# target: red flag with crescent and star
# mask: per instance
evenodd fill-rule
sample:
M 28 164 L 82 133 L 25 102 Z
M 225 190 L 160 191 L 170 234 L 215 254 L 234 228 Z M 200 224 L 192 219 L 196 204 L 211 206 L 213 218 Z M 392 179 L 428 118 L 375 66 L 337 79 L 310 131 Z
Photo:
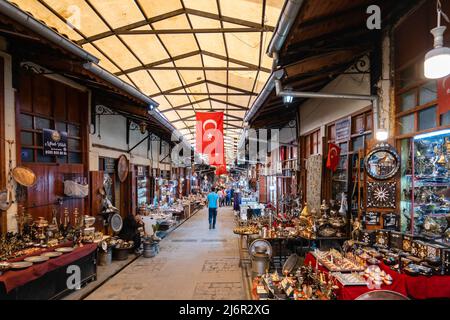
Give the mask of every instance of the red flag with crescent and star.
M 216 175 L 225 174 L 227 173 L 226 167 L 224 147 L 223 126 L 224 122 L 223 118 L 225 113 L 221 112 L 196 112 L 196 152 L 206 155 L 209 160 L 209 164 L 216 167 Z
M 326 167 L 332 171 L 333 172 L 335 171 L 339 163 L 339 159 L 341 150 L 341 148 L 335 144 L 331 143 L 329 143 L 328 150 L 328 155 L 326 165 Z
M 446 114 L 446 113 L 450 111 L 450 76 L 446 77 L 437 81 L 438 89 L 438 111 L 440 115 Z

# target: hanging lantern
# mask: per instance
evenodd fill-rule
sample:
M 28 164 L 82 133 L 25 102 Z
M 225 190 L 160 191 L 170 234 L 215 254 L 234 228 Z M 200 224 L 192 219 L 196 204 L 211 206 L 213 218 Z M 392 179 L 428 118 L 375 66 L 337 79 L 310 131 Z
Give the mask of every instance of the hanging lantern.
M 147 126 L 146 122 L 142 121 L 139 125 L 139 127 L 141 134 L 145 134 L 146 130 L 147 130 Z
M 424 74 L 426 78 L 431 79 L 436 79 L 445 77 L 450 74 L 450 48 L 444 46 L 444 34 L 446 27 L 441 25 L 441 16 L 449 23 L 449 18 L 442 12 L 441 7 L 440 1 L 438 0 L 437 3 L 437 27 L 431 30 L 431 32 L 434 38 L 434 48 L 427 53 L 425 57 L 424 68 Z

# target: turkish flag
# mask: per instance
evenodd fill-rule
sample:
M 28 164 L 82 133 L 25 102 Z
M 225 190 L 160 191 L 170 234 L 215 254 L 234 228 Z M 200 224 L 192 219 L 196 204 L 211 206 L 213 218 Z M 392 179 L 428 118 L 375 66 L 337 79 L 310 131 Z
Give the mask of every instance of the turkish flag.
M 196 112 L 196 152 L 204 154 L 208 157 L 210 166 L 216 166 L 216 174 L 218 175 L 227 173 L 226 168 L 223 131 L 223 119 L 224 115 L 223 112 Z
M 328 155 L 326 165 L 326 167 L 332 171 L 333 172 L 335 171 L 339 163 L 339 159 L 341 150 L 341 148 L 335 144 L 331 143 L 329 143 L 328 150 Z
M 438 104 L 439 114 L 442 115 L 450 111 L 450 76 L 446 77 L 437 81 L 438 89 Z

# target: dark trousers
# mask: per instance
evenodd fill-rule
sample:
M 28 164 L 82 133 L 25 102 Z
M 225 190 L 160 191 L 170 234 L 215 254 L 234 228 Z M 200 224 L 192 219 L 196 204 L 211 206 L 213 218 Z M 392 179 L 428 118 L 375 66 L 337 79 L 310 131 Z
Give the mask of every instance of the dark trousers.
M 213 226 L 214 227 L 215 227 L 217 215 L 217 208 L 209 208 L 209 224 Z

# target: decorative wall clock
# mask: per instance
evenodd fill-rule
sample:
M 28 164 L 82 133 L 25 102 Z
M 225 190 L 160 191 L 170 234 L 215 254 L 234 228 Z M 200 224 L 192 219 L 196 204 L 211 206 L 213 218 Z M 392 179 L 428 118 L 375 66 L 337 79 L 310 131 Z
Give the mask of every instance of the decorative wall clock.
M 389 208 L 396 209 L 396 182 L 368 182 L 367 192 L 368 194 L 367 203 L 367 207 L 372 208 Z

